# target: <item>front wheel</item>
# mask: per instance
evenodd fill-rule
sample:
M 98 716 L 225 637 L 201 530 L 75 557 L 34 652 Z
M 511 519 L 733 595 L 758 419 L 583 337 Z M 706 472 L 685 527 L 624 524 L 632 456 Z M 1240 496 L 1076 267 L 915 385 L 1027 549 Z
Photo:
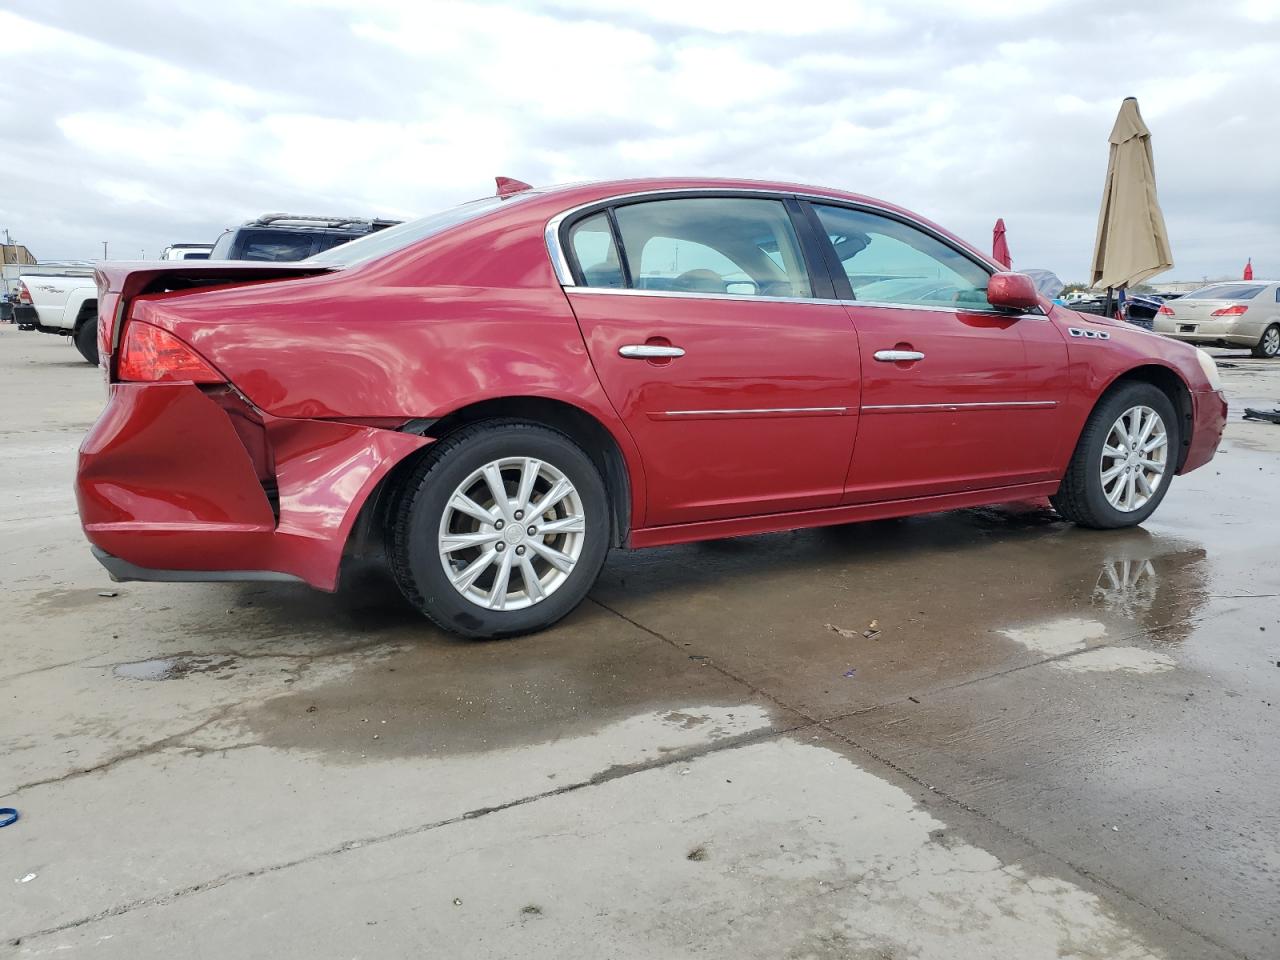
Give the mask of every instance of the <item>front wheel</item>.
M 1049 499 L 1062 517 L 1083 526 L 1105 530 L 1138 525 L 1150 516 L 1166 494 L 1176 466 L 1180 437 L 1174 406 L 1165 393 L 1150 383 L 1132 382 L 1111 391 L 1099 402 L 1087 421 L 1058 492 Z
M 97 343 L 98 329 L 98 321 L 96 316 L 80 324 L 73 337 L 76 348 L 88 363 L 97 366 L 99 362 L 99 355 Z
M 1273 324 L 1264 331 L 1258 343 L 1252 350 L 1253 356 L 1260 358 L 1273 359 L 1280 357 L 1280 324 Z
M 402 592 L 422 613 L 442 628 L 473 639 L 513 636 L 547 628 L 574 609 L 592 587 L 607 553 L 610 537 L 610 515 L 605 487 L 592 460 L 567 436 L 550 428 L 519 421 L 486 421 L 466 428 L 438 443 L 406 484 L 390 525 L 389 550 L 392 568 Z

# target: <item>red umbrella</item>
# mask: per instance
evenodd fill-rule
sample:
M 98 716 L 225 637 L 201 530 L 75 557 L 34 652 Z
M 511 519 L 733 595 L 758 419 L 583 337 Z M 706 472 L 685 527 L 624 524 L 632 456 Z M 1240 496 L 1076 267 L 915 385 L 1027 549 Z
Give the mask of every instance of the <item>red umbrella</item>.
M 1002 217 L 995 222 L 993 233 L 993 259 L 1002 264 L 1007 268 L 1011 268 L 1012 261 L 1006 237 L 1006 229 L 1004 221 Z
M 1243 280 L 1253 280 L 1253 270 L 1251 261 L 1250 257 L 1243 271 Z

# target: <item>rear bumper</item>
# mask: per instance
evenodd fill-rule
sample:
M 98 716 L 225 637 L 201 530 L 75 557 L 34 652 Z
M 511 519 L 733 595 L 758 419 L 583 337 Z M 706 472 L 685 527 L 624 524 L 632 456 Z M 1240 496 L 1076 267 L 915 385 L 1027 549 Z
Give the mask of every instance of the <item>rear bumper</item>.
M 1254 346 L 1261 335 L 1261 330 L 1255 330 L 1256 324 L 1243 320 L 1223 320 L 1181 321 L 1175 319 L 1157 318 L 1153 325 L 1153 331 L 1175 340 L 1198 345 Z M 1184 331 L 1179 327 L 1192 327 L 1195 329 Z
M 1179 473 L 1184 474 L 1208 463 L 1214 456 L 1220 443 L 1227 419 L 1228 405 L 1224 394 L 1220 391 L 1204 391 L 1192 394 L 1193 418 L 1191 442 L 1183 465 Z
M 388 430 L 336 422 L 271 418 L 237 401 L 225 403 L 190 383 L 114 384 L 109 403 L 81 445 L 76 483 L 78 507 L 84 533 L 113 577 L 148 580 L 297 579 L 327 591 L 336 588 L 342 554 L 361 507 L 390 468 L 430 440 Z
M 96 546 L 91 546 L 91 552 L 107 571 L 111 579 L 116 582 L 152 581 L 165 582 L 226 582 L 247 581 L 302 582 L 300 578 L 290 574 L 273 571 L 254 570 L 246 571 L 166 570 L 141 567 L 108 553 Z

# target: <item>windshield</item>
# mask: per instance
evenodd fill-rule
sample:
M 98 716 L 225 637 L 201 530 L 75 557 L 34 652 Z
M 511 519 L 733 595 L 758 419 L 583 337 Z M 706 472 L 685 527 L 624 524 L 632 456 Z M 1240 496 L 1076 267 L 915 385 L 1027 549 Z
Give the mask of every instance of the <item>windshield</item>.
M 1221 300 L 1248 300 L 1253 298 L 1264 288 L 1265 284 L 1254 285 L 1234 284 L 1220 284 L 1205 287 L 1187 294 L 1181 299 L 1188 300 L 1202 300 L 1206 299 Z
M 347 267 L 379 258 L 457 225 L 480 217 L 520 198 L 505 199 L 494 196 L 476 200 L 421 218 L 409 221 L 368 235 L 310 257 L 308 263 Z

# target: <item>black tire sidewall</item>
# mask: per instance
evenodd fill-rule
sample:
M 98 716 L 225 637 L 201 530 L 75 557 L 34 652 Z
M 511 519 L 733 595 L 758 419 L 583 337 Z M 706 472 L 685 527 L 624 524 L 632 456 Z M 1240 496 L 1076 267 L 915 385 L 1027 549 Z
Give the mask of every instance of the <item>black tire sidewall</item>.
M 1161 503 L 1172 481 L 1181 449 L 1181 431 L 1175 408 L 1166 394 L 1154 385 L 1143 383 L 1131 383 L 1116 391 L 1104 400 L 1094 413 L 1098 423 L 1098 429 L 1093 430 L 1088 443 L 1081 447 L 1077 455 L 1084 457 L 1085 479 L 1085 493 L 1089 508 L 1104 526 L 1111 528 L 1134 526 L 1146 520 Z M 1140 405 L 1156 410 L 1163 420 L 1168 436 L 1168 460 L 1162 482 L 1151 499 L 1138 510 L 1126 512 L 1118 510 L 1108 502 L 1102 486 L 1100 463 L 1103 449 L 1112 425 L 1126 410 Z
M 97 346 L 97 319 L 87 320 L 75 333 L 73 340 L 78 351 L 87 362 L 96 366 L 99 362 Z
M 415 599 L 433 621 L 448 630 L 468 637 L 493 638 L 518 635 L 546 628 L 573 610 L 583 599 L 595 581 L 609 548 L 611 519 L 605 487 L 592 461 L 570 438 L 554 430 L 530 424 L 508 424 L 482 429 L 460 444 L 452 445 L 437 457 L 412 496 L 403 540 L 397 547 L 419 596 Z M 525 609 L 513 611 L 490 611 L 467 600 L 450 583 L 439 556 L 437 539 L 441 517 L 454 491 L 473 471 L 487 463 L 507 457 L 535 457 L 554 466 L 570 479 L 583 503 L 587 534 L 581 555 L 568 579 L 549 597 Z

